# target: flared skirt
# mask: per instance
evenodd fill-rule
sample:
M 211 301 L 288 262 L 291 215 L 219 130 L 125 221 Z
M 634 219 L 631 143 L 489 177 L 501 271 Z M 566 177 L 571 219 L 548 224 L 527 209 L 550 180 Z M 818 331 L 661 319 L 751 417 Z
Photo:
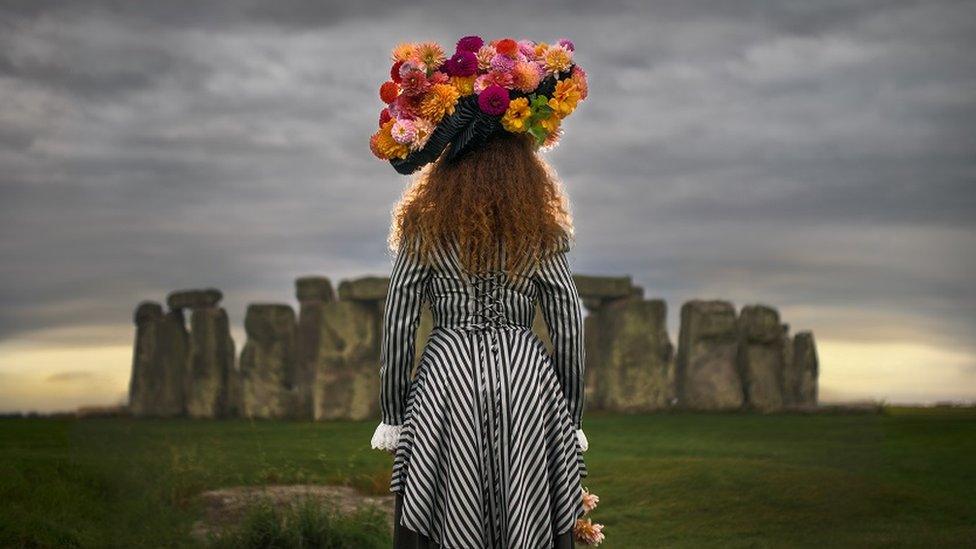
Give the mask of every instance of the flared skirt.
M 402 433 L 395 454 L 390 489 L 400 500 L 396 524 L 444 549 L 494 548 L 505 549 L 558 547 L 560 535 L 571 538 L 575 520 L 583 515 L 581 479 L 588 474 L 566 401 L 553 368 L 552 360 L 541 341 L 528 327 L 473 330 L 435 327 L 424 348 L 418 371 L 409 390 Z

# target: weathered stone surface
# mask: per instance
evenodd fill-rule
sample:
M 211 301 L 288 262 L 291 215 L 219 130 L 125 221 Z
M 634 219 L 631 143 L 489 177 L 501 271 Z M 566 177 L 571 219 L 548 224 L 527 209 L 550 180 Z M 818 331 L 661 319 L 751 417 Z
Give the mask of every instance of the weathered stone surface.
M 601 300 L 611 300 L 632 296 L 634 287 L 631 276 L 612 277 L 604 276 L 592 276 L 575 274 L 573 276 L 578 292 L 583 299 L 590 298 Z
M 307 301 L 312 302 L 330 302 L 335 300 L 335 293 L 330 279 L 326 277 L 317 276 L 301 277 L 296 280 L 296 298 L 303 303 Z
M 181 313 L 177 310 L 165 315 L 160 304 L 153 302 L 143 302 L 138 307 L 135 314 L 136 332 L 132 372 L 130 380 L 129 407 L 133 417 L 174 417 L 182 415 L 184 407 L 183 378 L 188 356 L 188 338 Z
M 296 410 L 297 417 L 303 419 L 314 419 L 314 408 L 313 389 L 318 366 L 320 349 L 320 341 L 323 329 L 323 319 L 326 303 L 321 301 L 302 301 L 300 308 L 297 330 L 296 351 L 299 383 Z
M 367 303 L 340 300 L 335 302 L 322 304 L 315 379 L 313 390 L 314 417 L 317 421 L 340 418 L 355 419 L 379 417 L 379 374 L 380 334 L 376 308 Z
M 388 277 L 382 277 L 368 276 L 350 280 L 345 280 L 340 283 L 338 290 L 339 300 L 376 301 L 385 300 L 387 296 L 390 281 Z
M 784 406 L 790 407 L 799 403 L 799 373 L 795 368 L 793 339 L 789 332 L 789 325 L 785 323 L 781 325 L 782 331 L 781 337 L 783 352 L 783 400 Z
M 221 300 L 223 296 L 221 291 L 213 288 L 207 289 L 199 289 L 181 290 L 172 292 L 168 295 L 167 300 L 168 308 L 173 309 L 189 308 L 191 309 L 216 307 Z
M 799 373 L 799 381 L 797 394 L 798 400 L 797 404 L 809 406 L 816 405 L 818 400 L 817 382 L 819 373 L 818 357 L 815 346 L 815 342 L 812 332 L 804 331 L 796 334 L 794 338 L 794 369 Z
M 274 419 L 298 417 L 301 400 L 299 384 L 301 380 L 296 346 L 297 324 L 294 310 L 287 304 L 251 304 L 247 310 L 245 321 L 247 340 L 241 353 L 240 368 L 243 396 L 243 417 Z
M 186 411 L 191 418 L 216 418 L 232 416 L 234 412 L 233 406 L 237 398 L 232 392 L 235 383 L 232 378 L 236 375 L 235 360 L 235 345 L 230 333 L 226 311 L 221 308 L 197 308 L 192 311 L 190 323 L 190 355 L 188 371 L 185 379 Z
M 164 314 L 163 309 L 160 303 L 149 301 L 143 301 L 137 307 L 134 316 L 134 321 L 137 327 L 145 323 L 161 320 Z
M 711 410 L 738 409 L 744 404 L 743 390 L 736 363 L 738 349 L 735 310 L 730 302 L 715 300 L 690 300 L 682 306 L 678 353 L 676 361 L 676 388 L 680 406 L 693 409 Z
M 600 370 L 599 382 L 594 394 L 594 407 L 623 412 L 635 412 L 650 411 L 668 407 L 674 395 L 673 347 L 666 331 L 666 305 L 663 300 L 626 299 L 609 304 L 594 317 L 598 320 L 597 351 Z
M 778 312 L 773 308 L 763 305 L 750 305 L 743 307 L 738 318 L 739 344 L 739 368 L 744 384 L 746 403 L 754 409 L 765 411 L 774 411 L 783 408 L 783 364 L 782 330 Z

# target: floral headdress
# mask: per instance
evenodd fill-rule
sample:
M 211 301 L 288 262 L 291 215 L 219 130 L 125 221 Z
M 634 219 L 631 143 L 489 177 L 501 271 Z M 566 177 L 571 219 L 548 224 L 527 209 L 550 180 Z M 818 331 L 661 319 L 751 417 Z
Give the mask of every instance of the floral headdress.
M 448 146 L 447 159 L 452 160 L 475 148 L 499 132 L 529 133 L 538 147 L 550 148 L 556 144 L 562 135 L 561 123 L 588 94 L 586 73 L 573 60 L 575 48 L 572 42 L 562 39 L 551 45 L 527 40 L 499 39 L 486 43 L 479 36 L 467 36 L 458 41 L 455 53 L 449 59 L 437 42 L 403 43 L 393 48 L 390 80 L 380 86 L 380 97 L 387 105 L 380 113 L 378 131 L 370 138 L 370 149 L 377 158 L 389 161 L 400 174 L 409 174 L 439 157 Z

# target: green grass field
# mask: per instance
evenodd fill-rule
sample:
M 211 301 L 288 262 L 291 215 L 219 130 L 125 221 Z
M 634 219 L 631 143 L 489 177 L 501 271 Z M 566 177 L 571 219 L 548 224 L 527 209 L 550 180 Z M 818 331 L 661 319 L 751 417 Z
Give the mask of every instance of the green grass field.
M 592 518 L 606 525 L 606 548 L 661 547 L 976 547 L 976 410 L 889 408 L 885 414 L 777 415 L 711 414 L 602 415 L 593 411 L 583 418 L 591 449 L 585 454 L 590 475 L 583 483 L 602 498 Z M 0 546 L 161 547 L 193 546 L 188 530 L 201 511 L 194 495 L 211 488 L 272 483 L 346 483 L 373 493 L 385 493 L 392 457 L 367 447 L 375 422 L 300 423 L 296 422 L 0 419 Z

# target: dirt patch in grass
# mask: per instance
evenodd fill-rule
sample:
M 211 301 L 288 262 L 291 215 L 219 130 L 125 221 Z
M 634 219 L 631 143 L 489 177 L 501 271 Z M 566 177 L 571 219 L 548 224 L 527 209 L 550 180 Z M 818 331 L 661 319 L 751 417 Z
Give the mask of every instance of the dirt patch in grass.
M 240 523 L 249 508 L 260 500 L 269 500 L 276 506 L 292 506 L 303 500 L 311 499 L 332 504 L 341 514 L 350 514 L 363 507 L 373 505 L 388 515 L 391 532 L 394 509 L 394 496 L 375 496 L 365 495 L 348 486 L 320 485 L 268 485 L 232 487 L 204 492 L 199 496 L 204 506 L 203 518 L 195 523 L 192 532 L 193 536 L 204 542 L 210 534 L 217 534 Z

